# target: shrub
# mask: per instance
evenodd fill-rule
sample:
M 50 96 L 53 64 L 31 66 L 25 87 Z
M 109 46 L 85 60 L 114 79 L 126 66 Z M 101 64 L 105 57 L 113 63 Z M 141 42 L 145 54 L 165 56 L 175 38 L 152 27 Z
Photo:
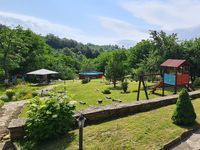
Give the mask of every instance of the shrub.
M 110 90 L 108 89 L 106 89 L 101 92 L 104 94 L 111 94 Z
M 2 95 L 0 99 L 5 102 L 8 102 L 9 100 L 7 96 L 8 95 L 3 95 L 3 97 Z
M 173 114 L 172 119 L 173 123 L 177 124 L 178 125 L 190 125 L 194 124 L 196 117 L 196 116 L 193 106 L 189 97 L 189 95 L 186 89 L 182 89 L 180 93 L 176 104 L 176 108 Z
M 28 93 L 20 99 L 22 99 L 22 100 L 26 99 L 30 99 L 34 97 L 33 96 L 31 92 Z
M 23 88 L 19 90 L 17 95 L 18 99 L 24 100 L 25 99 L 29 99 L 33 97 L 33 95 L 30 89 L 24 88 Z
M 26 124 L 26 132 L 27 134 L 26 141 L 33 141 L 36 143 L 40 142 L 47 139 L 54 138 L 58 137 L 58 136 L 66 133 L 66 131 L 70 130 L 72 125 L 73 125 L 74 119 L 73 114 L 74 106 L 68 104 L 68 99 L 64 99 L 60 97 L 54 97 L 46 99 L 41 99 L 38 97 L 36 97 L 31 100 L 30 101 L 28 114 L 28 118 Z
M 125 94 L 127 91 L 128 87 L 128 83 L 129 82 L 125 81 L 123 82 L 122 82 L 121 86 Z
M 34 97 L 38 96 L 38 92 L 34 91 L 32 93 L 32 97 Z
M 195 87 L 200 86 L 200 77 L 197 77 L 194 81 L 192 85 Z
M 29 94 L 29 90 L 25 88 L 23 88 L 19 90 L 19 97 L 24 97 L 28 92 Z
M 0 100 L 0 108 L 4 103 L 4 101 L 2 100 Z
M 85 84 L 90 82 L 90 79 L 88 78 L 86 78 L 82 80 L 82 84 Z
M 13 100 L 12 99 L 15 94 L 15 91 L 11 89 L 7 89 L 9 90 L 6 90 L 6 96 L 7 96 L 9 100 Z
M 12 99 L 12 101 L 17 101 L 19 99 L 15 96 L 13 96 Z

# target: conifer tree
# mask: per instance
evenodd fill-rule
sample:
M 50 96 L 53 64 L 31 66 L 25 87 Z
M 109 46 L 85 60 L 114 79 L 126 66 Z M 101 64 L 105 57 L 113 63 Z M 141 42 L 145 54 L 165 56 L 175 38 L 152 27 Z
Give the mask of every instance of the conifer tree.
M 196 114 L 193 107 L 192 103 L 189 97 L 189 95 L 186 89 L 182 89 L 180 93 L 176 104 L 176 108 L 173 114 L 172 119 L 173 123 L 174 123 L 178 125 L 191 125 L 195 123 L 196 115 Z

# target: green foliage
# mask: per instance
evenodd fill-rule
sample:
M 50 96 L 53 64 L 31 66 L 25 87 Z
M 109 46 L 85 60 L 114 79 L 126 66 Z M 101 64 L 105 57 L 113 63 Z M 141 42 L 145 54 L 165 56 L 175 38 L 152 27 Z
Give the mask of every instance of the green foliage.
M 74 122 L 73 111 L 75 107 L 68 104 L 68 99 L 59 97 L 60 96 L 54 96 L 54 97 L 46 99 L 40 99 L 37 97 L 31 100 L 30 101 L 29 105 L 28 118 L 26 124 L 26 136 L 27 134 L 26 140 L 28 141 L 32 141 L 36 143 L 46 140 L 46 139 L 55 138 L 66 133 L 69 129 L 70 130 Z
M 14 30 L 12 30 L 5 26 L 0 26 L 0 66 L 3 70 L 5 75 L 5 78 L 9 79 L 9 71 L 10 71 L 19 67 L 19 64 L 21 60 L 21 56 L 18 53 L 18 52 L 20 48 L 22 43 L 21 44 L 21 40 L 17 35 L 17 30 L 18 28 Z
M 194 81 L 192 85 L 195 87 L 200 86 L 200 77 L 197 77 Z
M 106 65 L 105 75 L 106 73 L 106 78 L 112 80 L 112 81 L 114 85 L 115 88 L 116 86 L 117 79 L 118 80 L 123 80 L 125 75 L 126 75 L 126 71 L 128 70 L 128 66 L 126 66 L 125 61 L 127 59 L 126 52 L 124 51 L 115 51 L 110 59 L 107 66 Z
M 38 92 L 37 91 L 33 91 L 32 94 L 33 98 L 34 97 L 38 96 Z
M 91 72 L 96 70 L 96 67 L 93 60 L 91 59 L 85 59 L 81 64 L 81 70 L 79 71 L 84 72 Z
M 34 89 L 30 89 L 28 88 L 23 87 L 17 91 L 16 95 L 17 99 L 24 100 L 25 99 L 29 99 L 33 97 L 33 93 L 35 93 L 31 91 Z
M 4 103 L 4 101 L 0 99 L 0 108 Z
M 43 68 L 54 70 L 60 73 L 56 77 L 66 80 L 75 78 L 75 74 L 81 71 L 101 71 L 106 73 L 106 77 L 114 83 L 114 88 L 116 85 L 116 81 L 123 80 L 124 75 L 131 74 L 131 70 L 141 71 L 151 73 L 158 73 L 160 70 L 160 64 L 167 59 L 187 59 L 192 65 L 192 82 L 195 76 L 200 76 L 200 38 L 181 42 L 178 39 L 176 33 L 168 34 L 162 31 L 150 31 L 150 40 L 143 40 L 127 50 L 119 50 L 119 47 L 115 45 L 108 45 L 100 46 L 92 44 L 83 44 L 71 39 L 64 38 L 62 39 L 52 34 L 50 34 L 44 37 L 35 33 L 30 30 L 27 30 L 20 27 L 12 28 L 0 25 L 0 81 L 3 82 L 5 78 L 9 78 L 13 75 L 20 74 L 24 74 L 30 71 Z
M 104 94 L 111 94 L 111 91 L 108 89 L 106 89 L 101 92 Z
M 10 101 L 10 100 L 7 95 L 2 95 L 0 98 L 2 101 L 6 102 Z
M 194 110 L 193 106 L 189 97 L 189 95 L 186 89 L 182 89 L 182 90 L 179 95 L 176 105 L 176 108 L 173 114 L 172 119 L 173 123 L 177 124 L 178 125 L 191 125 L 195 123 L 196 115 L 195 111 Z
M 125 94 L 127 92 L 128 88 L 128 83 L 129 82 L 125 81 L 123 82 L 122 82 L 121 86 Z
M 86 79 L 82 79 L 81 83 L 84 84 L 86 84 L 90 82 L 90 79 L 88 78 L 84 78 Z
M 135 68 L 139 67 L 137 66 L 146 59 L 147 59 L 147 58 L 149 54 L 153 49 L 153 45 L 152 45 L 151 41 L 147 40 L 142 40 L 142 41 L 137 43 L 133 48 L 132 46 L 129 50 L 129 53 L 128 62 L 131 67 Z
M 14 94 L 15 96 L 15 91 L 11 89 L 7 89 L 9 90 L 6 90 L 6 95 L 10 101 L 11 99 L 12 101 Z
M 65 54 L 69 56 L 83 55 L 84 56 L 87 58 L 96 58 L 99 54 L 105 50 L 109 50 L 118 49 L 118 46 L 114 45 L 115 46 L 110 45 L 106 45 L 102 46 L 91 44 L 90 43 L 86 44 L 79 43 L 76 41 L 71 39 L 63 38 L 62 39 L 52 34 L 50 34 L 45 37 L 46 39 L 47 44 L 51 46 L 52 48 L 56 49 L 63 50 L 64 54 Z
M 105 72 L 105 68 L 107 65 L 111 56 L 112 56 L 112 52 L 104 52 L 100 54 L 95 60 L 96 68 L 98 71 Z

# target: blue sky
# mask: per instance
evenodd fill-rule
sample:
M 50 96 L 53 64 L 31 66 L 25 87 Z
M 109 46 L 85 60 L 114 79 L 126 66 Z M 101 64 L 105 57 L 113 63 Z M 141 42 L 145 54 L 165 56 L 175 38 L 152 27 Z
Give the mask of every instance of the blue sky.
M 20 25 L 26 28 L 30 28 L 34 31 L 43 35 L 50 33 L 52 33 L 61 37 L 71 38 L 84 43 L 107 44 L 125 44 L 129 42 L 136 42 L 149 37 L 149 30 L 163 30 L 168 33 L 177 32 L 181 40 L 182 39 L 188 39 L 196 37 L 200 35 L 200 19 L 199 15 L 200 9 L 200 1 L 196 0 L 0 0 L 0 23 L 13 27 L 19 24 Z

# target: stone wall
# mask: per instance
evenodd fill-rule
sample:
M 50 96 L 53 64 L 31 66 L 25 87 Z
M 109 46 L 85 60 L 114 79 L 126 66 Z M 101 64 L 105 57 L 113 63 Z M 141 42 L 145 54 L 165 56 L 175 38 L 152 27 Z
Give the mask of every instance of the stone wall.
M 24 119 L 19 118 L 17 119 L 13 119 L 10 123 L 8 127 L 10 133 L 10 137 L 11 141 L 18 140 L 22 138 L 23 136 L 24 138 L 25 132 L 25 124 L 26 120 Z
M 173 104 L 175 104 L 178 97 L 178 95 L 171 95 L 169 96 L 161 97 L 153 99 L 147 100 L 138 101 L 133 103 L 119 104 L 107 106 L 101 108 L 93 109 L 88 109 L 76 114 L 76 117 L 78 117 L 81 112 L 86 118 L 86 124 L 91 124 L 95 123 L 100 122 L 111 119 L 122 117 L 129 115 L 135 114 L 136 113 L 143 112 L 159 108 L 165 106 Z M 194 92 L 190 92 L 189 94 L 192 99 L 200 97 L 200 91 L 192 91 Z

